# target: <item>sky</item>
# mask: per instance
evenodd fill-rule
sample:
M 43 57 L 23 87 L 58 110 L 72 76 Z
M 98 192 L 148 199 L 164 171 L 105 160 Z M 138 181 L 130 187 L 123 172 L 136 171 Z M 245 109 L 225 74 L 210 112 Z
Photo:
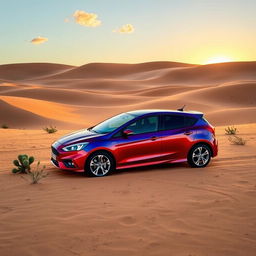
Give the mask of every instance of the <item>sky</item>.
M 124 0 L 0 0 L 0 64 L 35 62 L 44 62 L 80 65 L 93 62 L 136 63 L 155 61 L 173 61 L 200 64 L 225 61 L 251 61 L 256 60 L 256 0 L 250 0 Z

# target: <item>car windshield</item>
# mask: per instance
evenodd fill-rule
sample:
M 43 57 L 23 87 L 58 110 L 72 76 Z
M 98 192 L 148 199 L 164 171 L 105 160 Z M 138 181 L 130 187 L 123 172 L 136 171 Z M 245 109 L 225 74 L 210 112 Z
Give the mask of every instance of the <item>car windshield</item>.
M 123 113 L 106 120 L 99 124 L 93 127 L 91 130 L 97 133 L 103 133 L 103 134 L 112 132 L 113 131 L 129 121 L 135 118 L 135 116 L 127 113 Z

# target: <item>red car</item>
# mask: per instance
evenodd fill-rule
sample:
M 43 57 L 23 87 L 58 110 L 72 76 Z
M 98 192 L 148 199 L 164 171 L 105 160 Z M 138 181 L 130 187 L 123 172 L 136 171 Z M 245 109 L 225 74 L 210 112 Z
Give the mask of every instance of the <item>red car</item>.
M 217 156 L 218 148 L 217 141 L 214 128 L 204 118 L 202 113 L 198 112 L 191 112 L 167 110 L 138 110 L 120 114 L 104 121 L 93 127 L 74 132 L 61 138 L 52 144 L 52 156 L 51 160 L 54 165 L 59 168 L 79 172 L 84 172 L 90 176 L 105 176 L 118 169 L 150 165 L 164 163 L 174 163 L 187 161 L 191 167 L 203 167 L 207 166 L 212 157 Z

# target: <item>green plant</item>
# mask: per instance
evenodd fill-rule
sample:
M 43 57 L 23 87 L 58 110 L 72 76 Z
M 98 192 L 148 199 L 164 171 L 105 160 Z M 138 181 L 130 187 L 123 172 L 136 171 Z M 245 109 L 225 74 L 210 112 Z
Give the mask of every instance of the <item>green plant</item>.
M 50 133 L 54 133 L 58 131 L 56 127 L 51 126 L 43 128 L 43 130 L 50 134 Z
M 31 167 L 30 166 L 34 161 L 34 157 L 32 156 L 28 157 L 28 155 L 18 155 L 18 160 L 14 160 L 13 163 L 17 168 L 15 168 L 11 171 L 14 173 L 26 173 L 30 172 Z
M 4 123 L 1 127 L 1 128 L 6 129 L 10 128 L 5 124 Z
M 29 179 L 32 185 L 33 184 L 38 184 L 41 179 L 46 177 L 49 174 L 44 172 L 44 171 L 46 167 L 45 165 L 42 167 L 40 167 L 40 161 L 38 161 L 36 168 L 37 169 L 27 172 Z
M 242 138 L 235 135 L 233 135 L 233 136 L 228 138 L 231 143 L 231 144 L 238 145 L 245 145 L 246 144 L 246 140 L 245 140 Z
M 232 126 L 227 126 L 229 127 L 225 128 L 225 131 L 227 135 L 235 135 L 238 131 L 236 127 Z

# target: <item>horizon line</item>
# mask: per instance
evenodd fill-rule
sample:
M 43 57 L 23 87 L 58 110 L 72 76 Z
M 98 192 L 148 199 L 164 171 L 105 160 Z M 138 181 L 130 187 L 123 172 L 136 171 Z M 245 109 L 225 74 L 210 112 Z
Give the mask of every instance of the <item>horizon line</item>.
M 233 61 L 227 61 L 212 63 L 207 63 L 203 64 L 197 63 L 181 62 L 177 61 L 169 61 L 163 60 L 165 61 L 158 60 L 160 61 L 155 61 L 137 62 L 132 62 L 134 63 L 126 62 L 90 62 L 79 65 L 75 65 L 71 64 L 54 62 L 22 62 L 4 63 L 0 64 L 0 66 L 7 65 L 27 64 L 51 64 L 64 65 L 78 67 L 91 64 L 118 64 L 123 65 L 121 64 L 134 65 L 150 63 L 173 63 L 189 65 L 193 65 L 202 66 L 219 64 L 230 63 L 239 63 L 252 62 L 256 62 L 256 60 L 251 60 Z

